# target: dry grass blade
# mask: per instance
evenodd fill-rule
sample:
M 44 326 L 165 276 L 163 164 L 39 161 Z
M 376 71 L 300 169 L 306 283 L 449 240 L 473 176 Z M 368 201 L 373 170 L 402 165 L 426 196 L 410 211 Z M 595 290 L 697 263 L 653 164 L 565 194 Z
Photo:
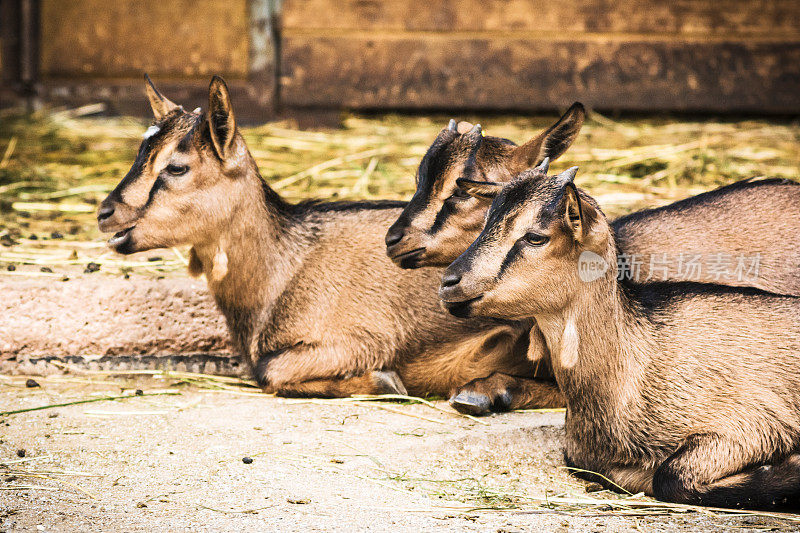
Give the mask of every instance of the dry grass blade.
M 403 415 L 412 417 L 435 423 L 442 424 L 446 424 L 446 422 L 423 416 L 412 413 L 407 412 L 387 406 L 378 404 L 375 404 L 374 407 L 390 412 Z M 363 405 L 369 405 L 367 404 L 360 404 Z
M 19 490 L 37 490 L 54 491 L 59 490 L 55 487 L 44 486 L 36 485 L 12 485 L 0 487 L 0 490 L 6 490 L 10 491 Z
M 106 396 L 61 403 L 44 405 L 30 408 L 25 408 L 14 410 L 0 411 L 0 416 L 5 416 L 35 411 L 69 406 L 104 401 L 125 400 L 133 398 L 139 398 L 149 396 L 180 395 L 180 391 L 165 391 L 159 392 L 112 396 Z
M 454 410 L 450 410 L 444 409 L 425 399 L 417 397 L 393 394 L 371 396 L 365 395 L 358 395 L 344 398 L 324 399 L 280 399 L 285 403 L 312 403 L 334 405 L 387 401 L 392 402 L 401 401 L 421 404 L 443 413 L 450 415 L 468 419 L 483 425 L 488 425 L 488 422 L 467 414 L 460 413 Z M 403 411 L 397 410 L 397 412 L 406 414 Z
M 255 514 L 259 511 L 271 508 L 276 507 L 276 505 L 271 505 L 257 508 L 240 510 L 225 510 L 214 508 L 201 504 L 196 504 L 197 508 L 211 511 L 224 514 Z
M 537 502 L 552 507 L 606 508 L 610 507 L 614 509 L 634 509 L 645 515 L 647 511 L 679 513 L 694 512 L 708 514 L 746 516 L 757 516 L 784 519 L 800 523 L 800 515 L 784 513 L 723 508 L 697 506 L 685 504 L 678 504 L 647 499 L 639 499 L 642 495 L 634 495 L 633 497 L 616 499 L 597 499 L 585 497 L 528 497 L 528 501 Z
M 90 370 L 76 367 L 76 366 L 58 361 L 53 361 L 52 364 L 66 371 L 77 374 L 82 375 L 123 376 L 149 376 L 171 380 L 192 382 L 196 384 L 214 384 L 221 387 L 232 386 L 231 390 L 239 390 L 239 388 L 250 389 L 261 389 L 255 381 L 229 376 L 166 370 Z
M 568 466 L 564 466 L 560 468 L 562 468 L 570 471 L 571 472 L 577 472 L 582 473 L 591 474 L 600 478 L 604 480 L 618 489 L 622 492 L 632 497 L 632 494 L 621 486 L 612 481 L 611 479 L 597 472 L 587 470 Z
M 452 416 L 456 416 L 469 419 L 477 423 L 484 425 L 489 425 L 486 421 L 470 415 L 451 410 L 444 409 L 423 398 L 403 395 L 387 394 L 388 395 L 368 396 L 357 396 L 350 399 L 353 401 L 374 401 L 397 400 L 418 403 L 425 405 L 433 409 L 447 414 Z
M 265 393 L 248 392 L 226 389 L 203 389 L 198 392 L 205 393 L 209 393 L 230 394 L 242 396 L 259 397 L 270 397 L 273 396 Z
M 16 464 L 35 461 L 48 460 L 52 459 L 52 457 L 48 455 L 38 456 L 28 457 L 10 460 L 6 460 L 0 461 L 0 467 L 8 467 L 8 465 Z
M 51 480 L 68 486 L 82 493 L 90 498 L 94 500 L 99 500 L 99 497 L 93 493 L 69 481 L 45 475 L 31 475 L 30 477 Z
M 271 185 L 274 189 L 279 190 L 304 178 L 317 174 L 323 170 L 337 166 L 345 163 L 352 162 L 385 154 L 389 152 L 389 147 L 382 147 L 384 148 L 372 149 L 344 156 L 334 158 L 287 177 L 271 183 Z
M 59 278 L 63 277 L 63 274 L 43 272 L 25 271 L 4 271 L 0 270 L 0 275 L 14 276 L 23 277 L 55 277 Z
M 35 187 L 42 186 L 44 183 L 41 181 L 18 181 L 20 182 L 11 183 L 6 185 L 0 186 L 0 193 L 4 193 L 18 189 Z
M 68 189 L 46 193 L 41 193 L 37 194 L 31 193 L 22 193 L 18 196 L 24 200 L 48 200 L 81 195 L 88 193 L 106 193 L 110 192 L 110 188 L 105 185 L 87 185 L 85 186 L 73 187 Z
M 19 211 L 50 211 L 68 213 L 94 213 L 96 209 L 95 206 L 84 204 L 69 204 L 38 202 L 13 202 L 11 205 L 12 209 Z
M 10 139 L 3 156 L 0 160 L 0 169 L 6 168 L 11 157 L 12 156 L 18 141 L 18 137 L 15 136 Z
M 9 469 L 11 470 L 3 472 L 8 475 L 21 476 L 48 475 L 61 475 L 85 477 L 105 477 L 99 474 L 93 474 L 84 472 L 70 471 L 39 470 L 36 471 L 20 470 Z

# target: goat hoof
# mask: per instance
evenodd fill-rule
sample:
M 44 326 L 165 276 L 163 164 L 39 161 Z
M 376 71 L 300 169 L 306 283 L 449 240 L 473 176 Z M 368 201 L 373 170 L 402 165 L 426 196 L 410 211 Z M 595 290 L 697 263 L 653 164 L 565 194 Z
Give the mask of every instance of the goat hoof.
M 407 395 L 407 391 L 398 374 L 393 371 L 373 371 L 372 374 L 373 380 L 378 391 L 378 394 L 388 394 Z
M 448 400 L 450 404 L 457 412 L 474 416 L 483 416 L 491 413 L 491 402 L 488 396 L 467 391 L 463 391 Z

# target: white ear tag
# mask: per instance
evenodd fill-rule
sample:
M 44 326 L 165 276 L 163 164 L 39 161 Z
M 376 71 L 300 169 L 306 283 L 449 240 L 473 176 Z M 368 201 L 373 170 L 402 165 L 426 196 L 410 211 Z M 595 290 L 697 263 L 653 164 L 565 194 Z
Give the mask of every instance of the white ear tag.
M 160 131 L 160 127 L 153 125 L 151 125 L 144 133 L 142 136 L 143 139 L 149 139 Z

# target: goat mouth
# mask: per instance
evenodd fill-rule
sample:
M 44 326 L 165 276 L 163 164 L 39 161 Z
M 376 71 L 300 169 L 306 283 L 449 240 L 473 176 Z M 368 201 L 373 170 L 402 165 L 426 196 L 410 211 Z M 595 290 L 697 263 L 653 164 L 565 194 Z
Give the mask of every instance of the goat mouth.
M 412 269 L 417 267 L 420 260 L 426 249 L 423 246 L 403 253 L 391 256 L 392 261 L 402 268 L 407 269 Z
M 136 226 L 134 225 L 118 232 L 113 235 L 108 241 L 108 245 L 113 248 L 117 249 L 127 241 L 130 237 L 130 233 Z
M 443 301 L 443 306 L 453 315 L 460 318 L 466 318 L 472 315 L 472 307 L 471 309 L 472 304 L 482 299 L 484 295 L 480 295 L 470 299 L 458 301 Z

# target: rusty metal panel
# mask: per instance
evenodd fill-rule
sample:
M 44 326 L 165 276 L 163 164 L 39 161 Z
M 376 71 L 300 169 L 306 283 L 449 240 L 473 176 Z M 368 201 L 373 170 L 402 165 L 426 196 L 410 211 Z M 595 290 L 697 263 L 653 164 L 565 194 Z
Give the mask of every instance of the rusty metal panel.
M 232 77 L 245 78 L 249 70 L 249 13 L 247 0 L 71 0 L 41 0 L 42 29 L 41 68 L 43 77 L 92 77 L 97 78 L 140 77 L 143 71 L 157 77 L 204 77 L 217 73 Z

